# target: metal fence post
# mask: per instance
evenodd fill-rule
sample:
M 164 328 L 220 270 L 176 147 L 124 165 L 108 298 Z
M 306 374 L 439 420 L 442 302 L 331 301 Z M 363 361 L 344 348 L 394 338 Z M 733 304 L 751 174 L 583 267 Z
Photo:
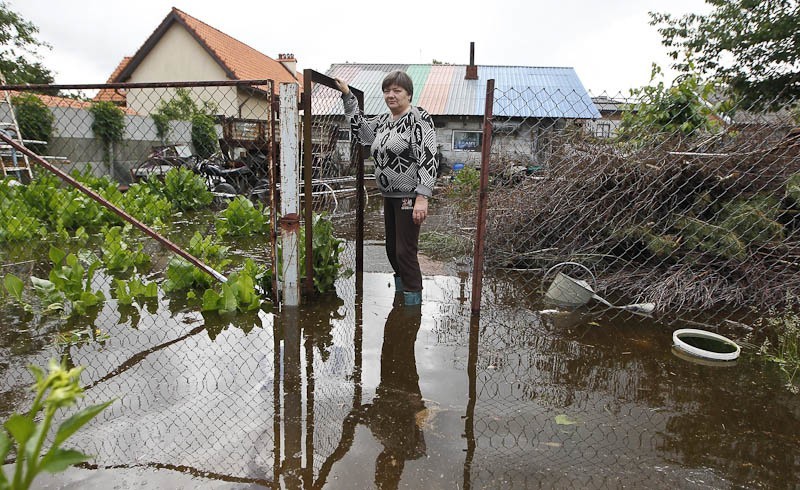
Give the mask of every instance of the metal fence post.
M 472 296 L 471 309 L 472 313 L 480 312 L 482 282 L 484 263 L 484 247 L 486 228 L 488 192 L 488 177 L 490 162 L 492 135 L 492 120 L 495 80 L 490 78 L 487 82 L 485 109 L 483 127 L 483 136 L 481 160 L 481 167 L 479 201 L 476 238 L 474 253 Z
M 298 306 L 300 301 L 299 280 L 299 164 L 298 111 L 298 85 L 294 83 L 280 83 L 280 134 L 281 148 L 280 153 L 281 175 L 281 217 L 280 221 L 282 249 L 282 275 L 283 279 L 282 288 L 283 303 L 287 306 Z
M 306 256 L 304 265 L 306 274 L 305 282 L 303 286 L 305 294 L 311 294 L 314 288 L 313 275 L 313 203 L 312 168 L 313 164 L 312 119 L 312 70 L 306 69 L 303 74 L 303 93 L 302 97 L 303 113 L 303 159 L 302 163 L 304 183 L 304 198 L 305 244 Z

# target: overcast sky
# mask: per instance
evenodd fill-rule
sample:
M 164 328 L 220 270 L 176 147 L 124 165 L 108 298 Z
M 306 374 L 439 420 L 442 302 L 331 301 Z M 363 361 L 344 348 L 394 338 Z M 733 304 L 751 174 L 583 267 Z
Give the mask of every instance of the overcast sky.
M 8 0 L 10 8 L 40 28 L 39 38 L 53 46 L 51 51 L 42 50 L 44 65 L 55 73 L 56 84 L 103 83 L 124 56 L 133 55 L 174 6 L 271 57 L 287 52 L 296 54 L 299 69 L 311 68 L 324 73 L 332 63 L 429 63 L 433 60 L 465 65 L 469 60 L 469 43 L 474 40 L 477 65 L 572 66 L 587 89 L 596 95 L 605 91 L 613 94 L 647 84 L 653 61 L 666 68 L 670 63 L 655 27 L 648 25 L 648 10 L 676 14 L 709 12 L 704 0 L 562 0 L 556 1 L 510 0 L 478 1 L 406 0 L 391 2 L 352 0 L 347 2 L 210 0 L 140 0 L 126 3 L 103 0 Z

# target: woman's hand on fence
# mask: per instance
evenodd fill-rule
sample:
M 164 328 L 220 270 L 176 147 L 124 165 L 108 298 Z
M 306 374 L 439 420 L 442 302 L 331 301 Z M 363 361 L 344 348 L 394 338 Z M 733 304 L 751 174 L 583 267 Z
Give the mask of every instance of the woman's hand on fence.
M 349 94 L 350 92 L 349 87 L 347 83 L 341 79 L 337 78 L 334 78 L 335 84 L 336 82 L 337 87 L 345 96 Z
M 422 195 L 418 195 L 415 201 L 413 209 L 413 213 L 412 217 L 415 224 L 420 225 L 424 221 L 427 216 L 428 212 L 428 198 Z

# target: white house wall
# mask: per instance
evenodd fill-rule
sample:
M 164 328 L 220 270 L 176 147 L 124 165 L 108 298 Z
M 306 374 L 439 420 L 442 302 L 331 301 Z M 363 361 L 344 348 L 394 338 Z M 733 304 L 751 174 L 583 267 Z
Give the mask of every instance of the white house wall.
M 213 81 L 229 80 L 224 70 L 185 28 L 178 24 L 173 24 L 136 68 L 128 81 L 135 82 Z M 189 89 L 194 100 L 199 104 L 209 101 L 217 105 L 217 113 L 231 116 L 238 116 L 238 100 L 236 87 L 203 87 Z M 149 114 L 156 111 L 162 99 L 167 99 L 166 90 L 175 93 L 173 89 L 132 89 L 128 91 L 127 102 L 128 107 L 141 114 Z

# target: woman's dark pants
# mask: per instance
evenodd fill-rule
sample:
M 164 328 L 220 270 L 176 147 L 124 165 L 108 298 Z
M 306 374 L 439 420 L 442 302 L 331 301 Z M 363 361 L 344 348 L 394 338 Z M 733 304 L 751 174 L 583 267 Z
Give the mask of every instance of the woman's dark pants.
M 421 227 L 413 222 L 413 208 L 414 198 L 384 198 L 384 210 L 386 249 L 388 259 L 396 275 L 400 277 L 406 292 L 418 292 L 422 290 L 422 277 L 417 255 L 418 251 L 419 236 Z

